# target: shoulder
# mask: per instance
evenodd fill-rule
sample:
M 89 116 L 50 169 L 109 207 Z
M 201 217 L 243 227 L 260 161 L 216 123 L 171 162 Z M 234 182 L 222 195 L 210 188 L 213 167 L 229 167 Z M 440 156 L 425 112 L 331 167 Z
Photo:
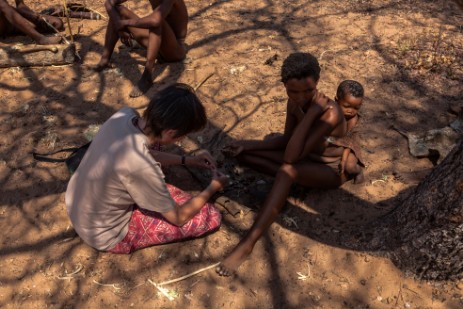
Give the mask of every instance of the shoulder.
M 335 101 L 331 100 L 328 104 L 328 108 L 327 109 L 320 118 L 322 120 L 327 122 L 331 124 L 338 124 L 343 118 L 344 117 L 341 109 L 338 104 Z

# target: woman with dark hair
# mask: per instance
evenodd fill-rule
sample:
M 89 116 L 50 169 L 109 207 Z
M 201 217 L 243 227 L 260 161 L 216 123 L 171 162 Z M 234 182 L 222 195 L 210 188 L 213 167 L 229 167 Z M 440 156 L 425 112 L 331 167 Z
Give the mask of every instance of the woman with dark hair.
M 150 102 L 141 118 L 133 108 L 123 108 L 103 124 L 69 183 L 65 198 L 69 217 L 78 235 L 89 245 L 99 250 L 121 253 L 129 253 L 148 246 L 166 243 L 199 236 L 220 227 L 221 215 L 208 200 L 215 192 L 222 190 L 227 183 L 227 177 L 216 170 L 215 161 L 207 151 L 194 156 L 183 156 L 160 151 L 159 146 L 172 144 L 184 138 L 186 134 L 203 128 L 207 121 L 205 109 L 191 87 L 183 84 L 175 84 L 159 92 Z M 212 181 L 206 189 L 193 197 L 179 189 L 165 182 L 161 168 L 171 165 L 185 165 L 211 169 L 212 173 Z

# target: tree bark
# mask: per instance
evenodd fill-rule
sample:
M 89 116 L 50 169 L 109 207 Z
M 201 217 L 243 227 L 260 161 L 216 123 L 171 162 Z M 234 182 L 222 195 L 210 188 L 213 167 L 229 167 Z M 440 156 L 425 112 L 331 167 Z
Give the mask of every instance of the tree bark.
M 351 241 L 350 247 L 371 251 L 390 258 L 396 266 L 406 273 L 419 279 L 448 280 L 463 279 L 463 141 L 460 141 L 444 160 L 408 195 L 403 202 L 396 200 L 397 206 L 391 213 L 373 222 L 359 231 L 352 231 L 348 237 Z M 351 240 L 355 239 L 354 245 Z

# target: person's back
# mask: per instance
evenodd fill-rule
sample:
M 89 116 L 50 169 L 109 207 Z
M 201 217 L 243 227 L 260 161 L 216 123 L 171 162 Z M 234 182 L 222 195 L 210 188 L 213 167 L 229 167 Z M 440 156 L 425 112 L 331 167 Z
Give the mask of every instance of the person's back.
M 143 133 L 135 127 L 132 120 L 139 115 L 131 108 L 124 108 L 115 114 L 103 125 L 93 141 L 77 170 L 71 178 L 66 195 L 66 203 L 71 220 L 78 234 L 90 245 L 101 250 L 106 250 L 122 239 L 125 234 L 134 203 L 157 211 L 165 211 L 174 208 L 174 202 L 168 193 L 166 186 L 162 180 L 164 176 L 159 165 L 149 153 Z M 144 195 L 141 179 L 155 187 L 159 195 Z
M 174 84 L 160 91 L 151 101 L 141 117 L 132 108 L 125 108 L 114 114 L 101 128 L 92 142 L 79 166 L 71 178 L 67 188 L 65 200 L 69 216 L 76 231 L 85 242 L 96 249 L 119 253 L 129 253 L 145 247 L 199 236 L 220 227 L 220 212 L 206 201 L 215 193 L 226 185 L 227 177 L 216 170 L 215 161 L 207 151 L 191 156 L 174 154 L 161 151 L 156 147 L 175 143 L 189 133 L 202 129 L 208 123 L 204 107 L 192 88 L 183 84 Z M 189 165 L 212 170 L 212 179 L 210 185 L 195 197 L 166 182 L 160 164 L 164 167 L 171 165 Z

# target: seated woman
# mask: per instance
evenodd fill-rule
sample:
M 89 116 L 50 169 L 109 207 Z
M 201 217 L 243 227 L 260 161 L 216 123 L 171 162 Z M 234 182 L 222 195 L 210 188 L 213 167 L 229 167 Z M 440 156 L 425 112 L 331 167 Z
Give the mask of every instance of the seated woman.
M 96 71 L 100 71 L 107 67 L 117 42 L 120 39 L 125 45 L 132 46 L 134 40 L 147 49 L 145 68 L 143 73 L 140 79 L 129 95 L 131 97 L 136 97 L 140 96 L 148 91 L 152 85 L 153 79 L 153 71 L 156 59 L 161 56 L 164 61 L 171 62 L 182 61 L 186 55 L 186 48 L 184 42 L 187 34 L 188 16 L 187 9 L 184 0 L 149 0 L 154 12 L 146 16 L 140 17 L 130 10 L 122 5 L 120 5 L 128 0 L 106 0 L 105 5 L 107 11 L 110 18 L 106 32 L 103 52 L 99 63 L 92 68 Z
M 293 182 L 306 187 L 329 189 L 339 187 L 347 180 L 346 176 L 339 174 L 338 167 L 341 157 L 326 157 L 329 137 L 343 137 L 347 131 L 346 122 L 341 109 L 337 103 L 327 98 L 317 90 L 321 69 L 317 60 L 314 56 L 308 53 L 293 53 L 284 60 L 281 72 L 282 81 L 286 90 L 288 97 L 285 128 L 283 135 L 276 135 L 271 138 L 263 140 L 247 140 L 235 142 L 228 146 L 224 150 L 226 154 L 234 156 L 240 161 L 262 172 L 275 176 L 275 181 L 267 197 L 250 230 L 216 269 L 217 273 L 222 276 L 230 276 L 245 260 L 251 253 L 257 241 L 275 220 L 278 214 L 284 205 Z M 312 158 L 314 153 L 318 159 Z
M 64 29 L 63 23 L 59 18 L 46 15 L 41 15 L 31 10 L 28 6 L 24 4 L 23 0 L 15 0 L 16 8 L 11 6 L 4 0 L 0 0 L 0 36 L 7 36 L 20 34 L 24 34 L 30 37 L 38 44 L 42 45 L 57 44 L 61 42 L 61 37 L 47 37 L 41 33 L 48 33 L 55 30 L 53 28 L 60 31 Z M 48 24 L 53 25 L 52 29 Z
M 222 190 L 227 183 L 228 178 L 216 170 L 216 164 L 209 152 L 203 152 L 195 156 L 182 156 L 160 151 L 159 146 L 178 142 L 188 133 L 202 129 L 207 121 L 203 105 L 188 85 L 176 84 L 165 88 L 153 98 L 141 117 L 131 108 L 123 108 L 103 124 L 91 144 L 78 168 L 71 178 L 66 193 L 65 200 L 69 216 L 73 226 L 80 237 L 89 245 L 99 250 L 117 253 L 129 253 L 148 246 L 166 243 L 199 236 L 218 228 L 221 222 L 221 215 L 208 200 L 215 192 Z M 210 169 L 212 173 L 212 181 L 206 189 L 193 197 L 172 185 L 165 183 L 162 168 L 172 165 L 186 165 Z

